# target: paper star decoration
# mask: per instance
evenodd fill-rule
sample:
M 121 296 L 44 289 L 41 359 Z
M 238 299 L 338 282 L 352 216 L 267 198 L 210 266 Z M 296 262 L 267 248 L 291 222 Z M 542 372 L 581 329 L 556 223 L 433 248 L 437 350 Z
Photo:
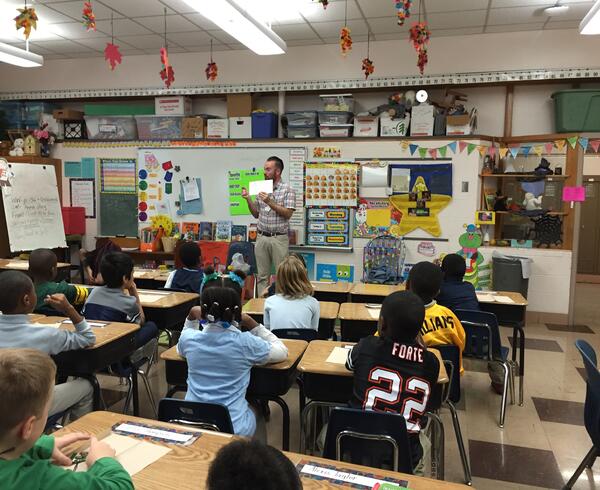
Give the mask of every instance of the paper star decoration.
M 107 43 L 104 53 L 105 55 L 105 60 L 109 62 L 111 69 L 113 72 L 117 64 L 121 64 L 122 60 L 122 56 L 119 50 L 119 46 L 111 43 Z
M 166 47 L 162 47 L 160 50 L 160 55 L 161 59 L 162 69 L 159 73 L 167 88 L 170 88 L 171 84 L 173 83 L 175 79 L 174 75 L 174 71 L 172 67 L 169 62 L 168 56 L 168 52 Z
M 17 9 L 20 13 L 14 20 L 16 24 L 17 31 L 22 28 L 24 29 L 25 39 L 29 38 L 32 28 L 37 29 L 37 24 L 38 18 L 34 8 L 30 7 L 26 7 Z
M 96 31 L 96 19 L 90 0 L 84 3 L 82 15 L 86 29 L 89 31 L 91 30 Z

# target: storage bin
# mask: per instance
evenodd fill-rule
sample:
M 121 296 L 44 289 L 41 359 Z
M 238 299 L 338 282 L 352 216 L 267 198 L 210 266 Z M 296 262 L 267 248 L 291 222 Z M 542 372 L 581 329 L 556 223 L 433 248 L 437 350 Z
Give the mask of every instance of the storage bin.
M 379 132 L 379 116 L 355 116 L 354 121 L 354 126 L 353 137 L 377 137 Z
M 89 139 L 102 140 L 100 139 L 119 140 L 133 140 L 137 139 L 137 132 L 136 121 L 133 116 L 84 116 L 87 131 Z
M 529 274 L 524 274 L 523 267 L 523 262 L 530 264 L 533 262 L 531 258 L 514 256 L 497 256 L 493 255 L 492 260 L 492 288 L 496 291 L 506 291 L 519 292 L 527 299 L 528 290 Z
M 234 139 L 250 139 L 252 136 L 252 119 L 249 115 L 245 117 L 229 117 L 229 138 Z
M 600 90 L 586 89 L 579 90 L 565 90 L 553 93 L 552 98 L 554 99 L 555 111 L 555 122 L 556 132 L 569 132 L 590 131 L 595 132 L 600 131 Z
M 321 137 L 327 137 L 332 138 L 336 137 L 343 138 L 350 137 L 353 128 L 353 124 L 320 124 L 319 131 Z
M 135 116 L 135 117 L 137 126 L 138 138 L 144 140 L 176 139 L 181 138 L 182 130 L 181 132 L 183 116 Z
M 61 210 L 64 228 L 65 235 L 85 235 L 85 207 L 62 207 Z
M 317 138 L 317 127 L 313 125 L 309 125 L 307 126 L 291 126 L 287 128 L 287 138 Z
M 276 113 L 270 112 L 253 112 L 251 117 L 252 119 L 252 138 L 277 138 L 278 134 L 278 118 Z
M 143 102 L 133 102 L 127 103 L 123 102 L 119 103 L 94 103 L 84 104 L 84 113 L 88 116 L 123 116 L 146 115 L 155 115 L 155 103 L 152 101 L 145 101 Z
M 284 114 L 284 117 L 287 122 L 287 126 L 291 127 L 294 126 L 316 126 L 317 122 L 317 111 L 297 111 L 295 112 L 288 112 Z
M 406 136 L 407 134 L 410 122 L 410 114 L 406 113 L 405 117 L 401 119 L 394 119 L 390 118 L 388 114 L 386 113 L 381 115 L 380 120 L 380 137 L 397 137 Z
M 222 118 L 216 118 L 207 120 L 206 131 L 206 138 L 211 139 L 227 139 L 229 136 L 229 120 Z
M 328 112 L 322 111 L 318 113 L 318 120 L 319 124 L 346 124 L 350 123 L 353 116 L 353 112 L 337 111 L 330 111 Z
M 23 119 L 25 124 L 39 124 L 41 117 L 42 113 L 47 113 L 52 114 L 53 110 L 56 108 L 56 104 L 53 104 L 46 102 L 25 101 L 24 104 L 24 108 Z
M 321 111 L 341 111 L 354 112 L 354 100 L 352 94 L 324 94 L 319 96 L 321 103 Z

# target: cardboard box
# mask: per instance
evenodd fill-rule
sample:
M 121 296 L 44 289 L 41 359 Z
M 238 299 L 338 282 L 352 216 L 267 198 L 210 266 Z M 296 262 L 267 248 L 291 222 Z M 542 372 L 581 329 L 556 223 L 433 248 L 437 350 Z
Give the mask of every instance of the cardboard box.
M 446 125 L 446 135 L 468 135 L 472 134 L 473 130 L 471 123 L 471 116 L 468 114 L 459 115 L 447 116 Z
M 247 117 L 251 116 L 252 112 L 252 94 L 227 94 L 227 115 L 229 118 L 234 117 Z
M 354 137 L 377 137 L 379 133 L 379 116 L 355 116 L 354 121 Z
M 229 119 L 220 119 L 216 118 L 214 119 L 210 119 L 206 121 L 206 138 L 211 139 L 227 139 L 229 136 Z
M 427 104 L 422 104 L 412 107 L 411 122 L 411 129 L 410 134 L 412 137 L 417 136 L 432 136 L 434 128 L 434 106 Z
M 207 121 L 204 117 L 197 116 L 195 117 L 187 117 L 183 118 L 182 123 L 182 138 L 200 139 L 204 138 L 206 134 L 205 129 Z
M 183 116 L 192 114 L 192 102 L 191 98 L 183 96 L 172 96 L 168 97 L 155 97 L 155 115 L 179 116 Z
M 410 114 L 406 113 L 405 117 L 401 119 L 392 119 L 387 113 L 383 113 L 380 118 L 380 137 L 397 137 L 406 136 L 408 132 L 408 128 L 411 120 Z
M 248 139 L 252 138 L 252 119 L 249 115 L 249 117 L 229 117 L 229 137 L 232 139 Z
M 63 109 L 58 109 L 53 111 L 52 115 L 53 115 L 54 119 L 59 120 L 83 120 L 84 112 L 66 108 L 61 108 Z

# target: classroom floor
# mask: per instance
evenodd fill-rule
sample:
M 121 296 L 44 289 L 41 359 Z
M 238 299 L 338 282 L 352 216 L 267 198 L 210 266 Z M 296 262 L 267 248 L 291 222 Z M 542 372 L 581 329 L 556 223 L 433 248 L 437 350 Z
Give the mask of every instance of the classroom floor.
M 525 397 L 524 407 L 508 405 L 505 428 L 501 430 L 497 425 L 500 397 L 491 391 L 486 364 L 482 362 L 465 360 L 466 371 L 462 379 L 463 396 L 458 408 L 461 427 L 470 457 L 474 487 L 478 489 L 507 489 L 560 488 L 570 477 L 592 445 L 583 425 L 583 413 L 585 394 L 585 384 L 581 375 L 583 366 L 580 356 L 574 345 L 575 339 L 584 338 L 600 353 L 600 285 L 578 284 L 576 288 L 576 326 L 571 329 L 554 325 L 527 324 Z M 445 480 L 463 482 L 463 474 L 449 412 L 443 409 L 442 414 L 446 433 Z M 102 377 L 101 382 L 106 401 L 113 404 L 110 409 L 114 411 L 121 409 L 124 386 L 115 378 Z M 285 397 L 291 412 L 291 451 L 298 451 L 299 427 L 298 390 L 293 388 Z M 271 419 L 267 426 L 269 443 L 281 449 L 281 413 L 278 406 L 271 404 Z M 157 400 L 166 392 L 164 365 L 161 361 L 151 369 L 151 384 Z M 593 474 L 583 472 L 574 489 L 600 489 L 600 462 L 595 465 Z M 141 416 L 152 417 L 143 385 L 140 381 Z M 503 344 L 508 345 L 512 329 L 502 328 Z

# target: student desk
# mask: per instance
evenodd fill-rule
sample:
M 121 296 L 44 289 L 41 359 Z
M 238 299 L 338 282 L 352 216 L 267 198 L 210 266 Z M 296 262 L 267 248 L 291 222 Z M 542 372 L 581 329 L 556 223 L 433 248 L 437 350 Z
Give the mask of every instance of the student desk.
M 142 289 L 149 289 L 154 290 L 163 288 L 171 271 L 160 270 L 156 269 L 134 269 L 133 276 L 138 287 Z
M 173 450 L 132 477 L 136 490 L 154 490 L 158 489 L 175 490 L 199 490 L 204 488 L 210 464 L 220 448 L 238 437 L 215 432 L 202 431 L 203 435 L 190 446 L 172 445 Z M 374 474 L 384 477 L 407 480 L 411 489 L 418 490 L 458 490 L 465 487 L 463 485 L 389 471 L 369 468 L 362 466 L 294 453 L 287 452 L 286 455 L 295 466 L 304 460 L 327 466 L 334 466 L 340 469 Z M 92 412 L 56 432 L 56 437 L 75 432 L 86 432 L 102 438 L 109 434 L 113 425 L 122 422 L 137 422 L 159 428 L 174 428 L 181 430 L 182 426 L 110 412 Z M 317 490 L 345 488 L 328 481 L 311 479 L 303 477 L 302 481 L 304 490 Z M 66 453 L 86 447 L 83 443 L 77 443 L 67 449 Z M 195 431 L 190 427 L 183 427 L 187 431 Z
M 344 303 L 340 305 L 338 317 L 340 318 L 341 338 L 342 341 L 357 341 L 361 338 L 375 333 L 380 312 L 380 308 L 368 308 L 365 303 Z
M 401 291 L 405 289 L 405 286 L 401 284 L 399 285 L 371 284 L 361 283 L 355 283 L 350 292 L 351 302 L 362 303 L 382 303 L 385 298 L 392 293 L 397 291 Z
M 334 302 L 319 301 L 320 309 L 320 314 L 318 336 L 321 339 L 326 339 L 331 338 L 334 332 L 335 321 L 338 318 L 339 304 Z M 244 306 L 242 311 L 252 317 L 258 322 L 262 323 L 263 319 L 265 298 L 251 298 Z
M 513 328 L 513 339 L 512 360 L 516 362 L 517 347 L 519 351 L 519 405 L 523 407 L 524 399 L 524 389 L 523 385 L 524 379 L 525 341 L 526 310 L 528 305 L 527 301 L 520 293 L 504 291 L 490 292 L 482 291 L 479 295 L 493 296 L 503 296 L 508 297 L 514 302 L 510 303 L 501 303 L 497 301 L 479 300 L 480 308 L 484 311 L 490 312 L 495 314 L 498 320 L 499 325 L 505 325 Z
M 28 260 L 12 259 L 0 259 L 0 272 L 10 270 L 16 270 L 21 271 L 29 275 L 28 268 L 29 270 L 29 264 Z M 57 280 L 59 281 L 64 280 L 68 281 L 71 279 L 69 277 L 71 268 L 71 264 L 59 262 L 57 265 Z
M 134 334 L 139 329 L 139 325 L 132 323 L 107 322 L 105 327 L 92 327 L 96 338 L 95 344 L 87 348 L 61 352 L 53 357 L 61 375 L 82 375 L 89 379 L 94 385 L 94 406 L 98 408 L 100 399 L 100 387 L 94 376 L 91 380 L 90 376 L 121 360 L 129 355 L 134 349 Z M 34 321 L 41 324 L 61 324 L 58 328 L 74 331 L 72 323 L 60 323 L 67 318 L 61 317 L 44 317 Z M 133 376 L 133 389 L 134 413 L 138 413 L 137 376 Z
M 281 407 L 283 416 L 283 439 L 282 446 L 285 450 L 289 449 L 289 439 L 290 421 L 289 408 L 281 396 L 287 393 L 296 379 L 296 368 L 309 343 L 301 340 L 286 340 L 282 340 L 288 349 L 288 358 L 282 362 L 253 367 L 251 371 L 251 378 L 247 391 L 247 395 L 252 398 L 273 401 Z M 165 361 L 166 379 L 167 383 L 170 387 L 167 392 L 166 397 L 171 397 L 176 391 L 187 391 L 187 379 L 188 369 L 186 359 L 178 354 L 175 345 L 164 352 L 159 356 Z
M 326 301 L 340 303 L 348 301 L 348 295 L 353 286 L 353 283 L 340 281 L 336 282 L 331 282 L 311 281 L 314 291 L 314 297 L 320 301 Z

